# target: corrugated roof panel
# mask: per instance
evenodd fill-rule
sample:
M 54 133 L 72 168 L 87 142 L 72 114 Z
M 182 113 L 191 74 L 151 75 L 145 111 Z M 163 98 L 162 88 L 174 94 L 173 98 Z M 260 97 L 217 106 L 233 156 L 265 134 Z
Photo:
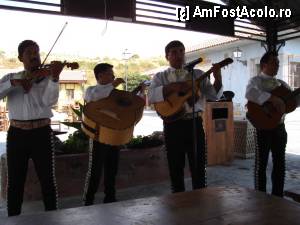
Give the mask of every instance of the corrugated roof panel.
M 59 0 L 33 0 L 35 1 L 27 0 L 0 0 L 0 6 L 3 6 L 1 7 L 6 8 L 20 10 L 29 9 L 27 10 L 39 11 L 46 12 L 44 11 L 51 12 L 57 12 L 57 13 L 61 12 L 61 1 Z

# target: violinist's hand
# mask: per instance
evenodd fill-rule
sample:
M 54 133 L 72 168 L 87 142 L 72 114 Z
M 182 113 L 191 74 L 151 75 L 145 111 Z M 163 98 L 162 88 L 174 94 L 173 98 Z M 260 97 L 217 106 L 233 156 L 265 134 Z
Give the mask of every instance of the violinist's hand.
M 116 87 L 122 83 L 125 83 L 124 79 L 120 78 L 116 78 L 112 83 L 113 86 Z
M 23 79 L 11 79 L 10 81 L 12 86 L 16 86 L 15 87 L 19 86 L 23 88 L 26 94 L 27 93 L 30 91 L 30 90 L 32 86 L 31 82 L 29 81 L 31 80 Z
M 50 69 L 52 81 L 57 82 L 58 82 L 60 73 L 61 73 L 65 65 L 65 64 L 60 61 L 52 61 L 50 65 Z

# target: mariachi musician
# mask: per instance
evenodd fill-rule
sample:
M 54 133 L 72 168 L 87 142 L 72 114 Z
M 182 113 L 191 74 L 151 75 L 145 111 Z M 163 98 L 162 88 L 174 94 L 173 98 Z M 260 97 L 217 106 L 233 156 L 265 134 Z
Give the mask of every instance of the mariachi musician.
M 93 139 L 90 139 L 89 154 L 89 167 L 86 178 L 86 181 L 83 199 L 86 206 L 94 204 L 94 199 L 96 191 L 97 192 L 101 176 L 103 169 L 104 175 L 104 192 L 105 196 L 102 203 L 108 203 L 116 201 L 116 197 L 115 182 L 118 169 L 119 155 L 120 146 L 113 143 L 101 143 L 97 136 Z M 95 66 L 94 70 L 94 74 L 97 81 L 97 85 L 88 87 L 85 93 L 84 99 L 86 103 L 96 102 L 102 99 L 108 99 L 107 97 L 111 96 L 112 91 L 119 85 L 125 82 L 122 78 L 115 78 L 113 69 L 113 65 L 106 63 L 100 63 Z M 146 85 L 140 85 L 139 94 L 143 94 Z
M 270 151 L 271 149 L 273 161 L 272 182 L 272 194 L 283 198 L 285 170 L 285 152 L 287 141 L 287 134 L 284 123 L 284 116 L 279 117 L 279 122 L 271 129 L 265 129 L 263 123 L 268 121 L 268 115 L 265 120 L 261 120 L 261 124 L 256 124 L 260 127 L 256 129 L 256 146 L 255 169 L 255 177 L 254 181 L 256 190 L 266 192 L 266 170 Z M 267 52 L 260 58 L 260 65 L 261 73 L 250 80 L 247 86 L 246 93 L 246 98 L 249 100 L 248 105 L 248 113 L 250 109 L 249 101 L 263 107 L 269 104 L 275 109 L 276 114 L 283 115 L 286 110 L 286 104 L 280 97 L 271 93 L 276 89 L 281 88 L 288 90 L 290 90 L 289 85 L 283 81 L 275 78 L 279 68 L 279 60 L 276 52 Z M 295 107 L 300 106 L 300 98 L 298 94 L 295 99 Z M 256 110 L 253 115 L 255 118 L 255 112 L 260 112 Z
M 46 68 L 41 68 L 41 62 L 39 48 L 38 44 L 31 40 L 23 40 L 18 47 L 18 58 L 23 63 L 24 69 L 22 72 L 6 74 L 0 81 L 0 98 L 7 97 L 7 104 L 9 112 L 10 125 L 7 136 L 7 164 L 8 168 L 7 199 L 7 204 L 8 216 L 20 215 L 22 206 L 24 189 L 29 157 L 33 160 L 41 187 L 45 210 L 53 210 L 57 209 L 57 193 L 55 177 L 54 164 L 53 132 L 50 126 L 50 117 L 53 116 L 51 108 L 57 102 L 59 93 L 59 76 L 64 66 L 61 62 L 53 62 Z
M 185 103 L 185 113 L 183 117 L 175 121 L 169 122 L 164 119 L 164 132 L 169 170 L 171 181 L 171 186 L 172 192 L 181 192 L 185 191 L 184 178 L 185 156 L 187 153 L 191 173 L 193 189 L 204 188 L 206 185 L 206 161 L 205 136 L 202 123 L 201 112 L 204 111 L 206 99 L 217 100 L 222 94 L 222 82 L 220 68 L 217 64 L 212 69 L 215 80 L 213 86 L 207 78 L 200 82 L 200 88 L 201 92 L 200 96 L 196 96 L 195 107 L 196 116 L 195 123 L 197 138 L 196 137 L 197 148 L 197 155 L 195 158 L 193 142 L 193 112 L 191 107 L 193 102 L 192 98 L 187 99 Z M 156 74 L 153 79 L 149 88 L 149 103 L 157 103 L 162 102 L 174 93 L 183 93 L 188 92 L 190 87 L 185 81 L 191 80 L 191 75 L 184 69 L 185 57 L 185 48 L 182 42 L 175 40 L 167 44 L 165 48 L 165 56 L 171 66 L 164 71 Z M 196 79 L 204 73 L 200 70 L 194 69 Z

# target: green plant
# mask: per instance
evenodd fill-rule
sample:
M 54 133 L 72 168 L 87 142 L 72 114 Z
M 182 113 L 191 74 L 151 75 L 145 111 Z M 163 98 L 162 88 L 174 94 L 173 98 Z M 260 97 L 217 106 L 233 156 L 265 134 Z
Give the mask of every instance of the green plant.
M 139 135 L 136 137 L 135 137 L 127 144 L 126 145 L 127 148 L 146 148 L 159 146 L 163 144 L 164 144 L 163 136 L 161 132 L 155 132 L 152 134 L 147 136 L 143 136 Z
M 135 89 L 141 82 L 145 80 L 149 80 L 149 77 L 145 75 L 137 74 L 129 74 L 128 77 L 128 81 L 127 85 L 128 87 L 128 91 L 131 91 Z
M 67 126 L 72 127 L 76 129 L 81 131 L 81 123 L 83 111 L 83 105 L 80 103 L 78 103 L 79 107 L 79 109 L 73 108 L 72 106 L 72 109 L 73 113 L 77 116 L 79 121 L 67 122 L 60 122 L 63 124 Z
M 73 113 L 78 117 L 79 121 L 67 122 L 60 122 L 63 124 L 74 128 L 77 129 L 74 133 L 69 135 L 67 140 L 62 143 L 58 152 L 62 154 L 70 154 L 87 152 L 88 150 L 89 139 L 84 133 L 81 128 L 81 121 L 83 110 L 83 105 L 79 103 L 79 109 L 72 108 Z
M 67 140 L 63 142 L 63 144 L 59 150 L 60 150 L 59 153 L 64 154 L 70 154 L 83 153 L 88 151 L 89 141 L 85 134 L 82 132 L 78 130 L 71 134 L 70 134 Z

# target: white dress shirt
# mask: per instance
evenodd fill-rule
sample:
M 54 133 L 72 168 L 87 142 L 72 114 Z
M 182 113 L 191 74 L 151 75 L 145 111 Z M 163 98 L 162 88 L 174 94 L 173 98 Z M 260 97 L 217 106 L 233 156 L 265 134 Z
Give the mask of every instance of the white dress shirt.
M 0 99 L 7 97 L 7 107 L 9 111 L 9 119 L 18 120 L 32 120 L 45 118 L 49 118 L 53 116 L 51 109 L 52 106 L 56 104 L 58 99 L 59 93 L 59 82 L 54 82 L 48 77 L 39 83 L 33 83 L 32 87 L 28 93 L 25 93 L 24 89 L 20 86 L 12 86 L 10 79 L 20 79 L 24 77 L 26 71 L 22 71 L 17 73 L 11 73 L 4 76 L 0 81 Z
M 177 69 L 170 67 L 164 71 L 157 73 L 154 77 L 149 88 L 148 97 L 149 99 L 149 103 L 155 103 L 159 102 L 164 101 L 163 92 L 163 86 L 167 85 L 174 82 L 178 82 L 190 80 L 192 79 L 191 74 L 187 71 L 183 69 Z M 206 78 L 200 82 L 200 96 L 198 100 L 195 104 L 195 111 L 205 111 L 205 104 L 207 99 L 214 101 L 218 99 L 222 96 L 223 90 L 222 92 L 223 86 L 217 93 L 214 87 L 208 78 Z M 196 69 L 194 71 L 195 79 L 199 78 L 203 73 L 203 71 Z M 192 108 L 185 102 L 185 107 L 186 113 L 192 113 Z
M 88 103 L 88 102 L 95 101 L 108 97 L 110 94 L 115 88 L 111 83 L 104 85 L 98 83 L 97 85 L 88 87 L 85 92 L 84 96 L 84 100 Z M 136 94 L 140 97 L 144 99 L 144 94 L 140 91 Z
M 105 85 L 97 84 L 98 85 L 88 87 L 85 92 L 84 99 L 87 103 L 93 101 L 95 101 L 108 97 L 113 89 L 114 89 L 114 86 L 111 84 L 113 83 L 110 83 Z
M 263 73 L 260 74 L 250 79 L 246 89 L 246 93 L 245 97 L 250 101 L 255 103 L 259 105 L 263 105 L 271 96 L 270 92 L 274 90 L 276 88 L 282 85 L 291 90 L 291 89 L 287 83 L 282 80 L 267 75 Z M 296 98 L 297 106 L 300 106 L 300 96 L 299 94 Z M 285 119 L 285 114 L 284 114 L 281 119 L 280 123 L 283 123 Z
M 270 92 L 281 85 L 282 85 L 291 90 L 291 89 L 287 83 L 282 80 L 275 78 L 274 78 L 263 73 L 260 74 L 250 79 L 246 89 L 246 93 L 245 97 L 250 101 L 260 105 L 262 105 L 271 97 L 271 93 Z M 299 94 L 296 98 L 297 104 L 299 107 L 300 103 L 300 96 Z

